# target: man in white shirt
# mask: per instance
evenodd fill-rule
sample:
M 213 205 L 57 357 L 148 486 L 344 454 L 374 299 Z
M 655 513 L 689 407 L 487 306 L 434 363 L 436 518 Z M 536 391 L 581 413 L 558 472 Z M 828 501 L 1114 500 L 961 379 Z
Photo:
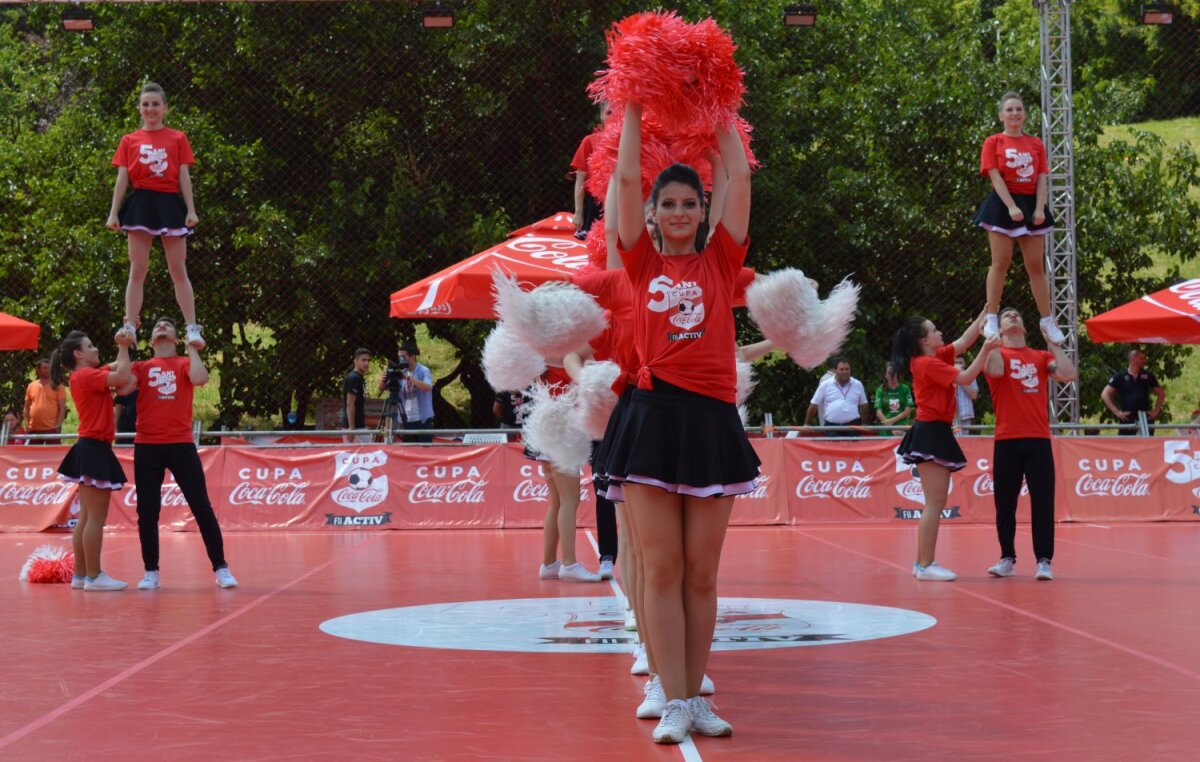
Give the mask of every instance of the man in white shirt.
M 870 406 L 862 383 L 851 376 L 851 365 L 847 358 L 839 356 L 832 361 L 833 375 L 820 383 L 809 405 L 806 416 L 805 425 L 811 426 L 815 417 L 819 415 L 823 425 L 829 427 L 857 426 L 870 419 Z M 827 436 L 847 436 L 854 432 L 835 429 L 827 432 Z

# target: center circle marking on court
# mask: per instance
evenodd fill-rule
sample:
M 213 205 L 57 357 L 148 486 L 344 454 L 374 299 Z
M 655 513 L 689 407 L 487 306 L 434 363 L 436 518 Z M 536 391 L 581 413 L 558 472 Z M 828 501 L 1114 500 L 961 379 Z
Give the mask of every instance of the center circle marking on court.
M 367 611 L 325 620 L 319 628 L 327 634 L 352 640 L 389 645 L 445 649 L 517 652 L 627 653 L 636 634 L 623 629 L 623 604 L 614 597 L 566 597 L 463 601 Z M 719 598 L 713 651 L 766 649 L 842 644 L 911 634 L 934 626 L 936 618 L 920 612 L 890 607 L 830 601 L 757 598 Z

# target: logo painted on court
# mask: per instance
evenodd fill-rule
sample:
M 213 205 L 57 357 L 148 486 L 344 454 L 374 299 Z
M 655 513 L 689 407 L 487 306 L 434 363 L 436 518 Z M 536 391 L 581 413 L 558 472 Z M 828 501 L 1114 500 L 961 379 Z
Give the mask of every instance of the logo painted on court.
M 325 633 L 343 638 L 381 644 L 444 649 L 527 652 L 626 653 L 634 641 L 634 634 L 623 629 L 622 604 L 614 597 L 569 597 L 467 601 L 368 611 L 327 620 L 319 626 Z M 926 614 L 905 609 L 830 601 L 751 598 L 720 598 L 713 649 L 717 651 L 767 649 L 840 644 L 905 635 L 932 627 L 937 620 Z

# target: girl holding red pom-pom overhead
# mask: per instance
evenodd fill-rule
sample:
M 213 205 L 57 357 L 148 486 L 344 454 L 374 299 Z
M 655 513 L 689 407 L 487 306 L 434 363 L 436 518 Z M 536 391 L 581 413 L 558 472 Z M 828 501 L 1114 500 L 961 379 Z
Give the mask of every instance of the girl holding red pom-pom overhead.
M 116 335 L 118 355 L 112 368 L 99 362 L 99 351 L 83 331 L 72 331 L 51 355 L 50 378 L 54 388 L 61 387 L 68 371 L 71 395 L 80 419 L 77 440 L 57 468 L 62 479 L 79 484 L 80 515 L 72 534 L 76 564 L 72 587 L 89 591 L 109 591 L 124 589 L 127 584 L 102 572 L 100 561 L 103 534 L 111 493 L 122 488 L 126 480 L 124 471 L 112 451 L 115 428 L 112 400 L 112 389 L 125 385 L 132 379 L 129 348 L 135 340 L 132 333 L 121 329 Z
M 751 172 L 742 142 L 731 122 L 715 130 L 728 184 L 722 218 L 703 252 L 696 252 L 696 235 L 704 215 L 704 192 L 697 171 L 685 165 L 671 165 L 658 178 L 651 193 L 655 220 L 661 236 L 661 253 L 653 247 L 641 213 L 641 105 L 630 102 L 625 108 L 616 167 L 619 250 L 635 299 L 634 335 L 641 362 L 627 411 L 612 434 L 606 466 L 611 480 L 619 486 L 638 529 L 644 567 L 644 617 L 667 702 L 653 737 L 659 743 L 679 743 L 689 732 L 728 736 L 733 730 L 699 695 L 715 629 L 717 568 L 734 496 L 754 490 L 760 462 L 747 439 L 736 409 L 735 337 L 732 310 L 735 283 L 747 251 Z

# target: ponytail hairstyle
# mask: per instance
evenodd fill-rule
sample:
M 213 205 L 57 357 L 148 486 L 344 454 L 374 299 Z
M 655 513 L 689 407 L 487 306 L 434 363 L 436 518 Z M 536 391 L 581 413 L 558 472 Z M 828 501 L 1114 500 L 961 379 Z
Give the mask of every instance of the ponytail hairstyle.
M 62 386 L 65 379 L 64 370 L 75 370 L 75 351 L 80 350 L 84 340 L 88 338 L 87 334 L 82 331 L 76 330 L 69 333 L 60 346 L 51 353 L 50 364 L 50 377 L 52 388 L 57 389 Z
M 1004 93 L 1000 98 L 997 104 L 998 111 L 1002 111 L 1005 103 L 1011 99 L 1016 99 L 1021 103 L 1024 108 L 1025 104 L 1024 100 L 1018 92 L 1010 90 Z
M 891 358 L 892 366 L 897 378 L 911 378 L 910 365 L 911 358 L 922 354 L 920 340 L 926 336 L 925 318 L 921 316 L 912 316 L 906 320 L 903 326 L 895 334 L 892 341 Z
M 147 93 L 155 93 L 160 96 L 164 105 L 167 103 L 167 99 L 164 89 L 157 83 L 148 81 L 140 88 L 140 95 L 143 95 Z

